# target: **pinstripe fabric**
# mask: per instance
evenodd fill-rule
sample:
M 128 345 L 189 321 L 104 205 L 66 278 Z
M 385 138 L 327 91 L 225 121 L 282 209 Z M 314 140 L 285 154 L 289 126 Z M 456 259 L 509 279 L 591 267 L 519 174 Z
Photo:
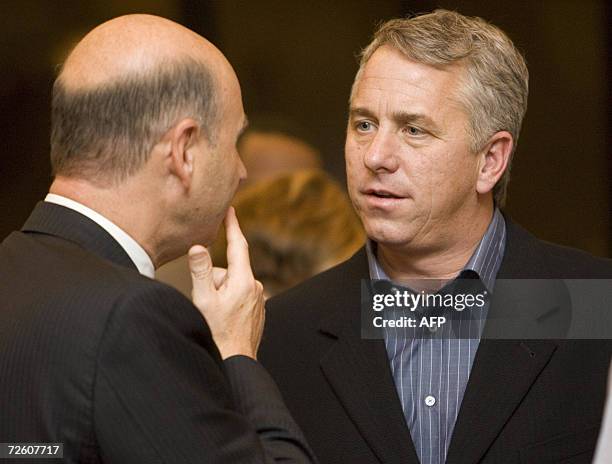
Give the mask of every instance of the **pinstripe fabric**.
M 454 427 L 479 343 L 483 319 L 479 319 L 478 332 L 468 338 L 458 339 L 441 337 L 435 338 L 424 337 L 420 338 L 405 336 L 400 328 L 386 328 L 384 332 L 386 349 L 397 391 L 416 451 L 422 464 L 441 464 L 445 462 Z M 459 276 L 474 271 L 489 292 L 493 291 L 494 282 L 504 253 L 506 234 L 505 222 L 499 210 L 495 209 L 492 220 L 477 248 Z M 366 248 L 371 279 L 389 280 L 375 256 L 375 243 L 368 241 Z M 458 312 L 459 324 L 468 317 L 468 311 Z M 483 310 L 486 318 L 488 301 Z
M 176 290 L 139 274 L 127 253 L 106 230 L 80 212 L 52 203 L 40 202 L 20 232 L 14 232 L 0 244 L 0 442 L 64 443 L 63 463 L 97 464 L 104 463 L 225 463 L 316 462 L 299 429 L 284 406 L 281 395 L 265 370 L 255 361 L 239 355 L 222 361 L 209 329 L 196 307 Z

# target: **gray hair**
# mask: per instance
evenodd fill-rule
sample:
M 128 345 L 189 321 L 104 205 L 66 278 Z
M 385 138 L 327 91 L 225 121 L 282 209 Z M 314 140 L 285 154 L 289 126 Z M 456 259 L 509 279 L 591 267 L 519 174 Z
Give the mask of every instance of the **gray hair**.
M 384 44 L 390 46 L 417 62 L 433 66 L 459 64 L 465 68 L 459 99 L 470 120 L 471 151 L 478 152 L 495 132 L 506 130 L 513 136 L 514 145 L 507 168 L 495 186 L 493 192 L 495 203 L 499 206 L 504 206 L 510 174 L 510 165 L 517 143 L 523 118 L 527 109 L 528 87 L 528 71 L 524 58 L 505 33 L 495 26 L 478 17 L 467 17 L 455 12 L 439 9 L 431 13 L 408 18 L 393 19 L 382 24 L 376 32 L 372 41 L 361 53 L 360 67 L 353 85 L 353 92 L 365 65 L 375 51 Z
M 212 144 L 218 109 L 214 79 L 204 64 L 192 59 L 185 58 L 171 63 L 162 63 L 145 73 L 131 74 L 105 85 L 90 89 L 68 90 L 59 75 L 54 84 L 52 100 L 51 161 L 53 175 L 77 176 L 103 184 L 118 183 L 138 171 L 146 162 L 150 153 L 163 134 L 182 118 L 191 117 L 199 121 Z

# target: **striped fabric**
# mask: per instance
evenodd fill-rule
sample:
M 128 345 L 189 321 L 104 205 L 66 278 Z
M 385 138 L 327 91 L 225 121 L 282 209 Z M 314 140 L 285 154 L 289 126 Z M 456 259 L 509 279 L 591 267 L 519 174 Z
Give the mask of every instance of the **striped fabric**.
M 418 338 L 408 337 L 397 328 L 385 328 L 384 333 L 387 354 L 398 394 L 416 451 L 422 464 L 441 464 L 445 462 L 451 438 L 480 339 L 480 331 L 474 330 L 474 337 L 459 339 L 440 337 L 435 338 L 427 337 Z M 499 210 L 495 209 L 492 220 L 476 250 L 459 276 L 475 273 L 490 294 L 493 290 L 496 276 L 503 257 L 506 237 L 505 222 Z M 374 242 L 368 241 L 366 248 L 371 279 L 390 280 L 376 258 Z M 459 319 L 468 317 L 468 311 L 457 312 Z M 485 315 L 488 308 L 488 299 L 483 310 Z

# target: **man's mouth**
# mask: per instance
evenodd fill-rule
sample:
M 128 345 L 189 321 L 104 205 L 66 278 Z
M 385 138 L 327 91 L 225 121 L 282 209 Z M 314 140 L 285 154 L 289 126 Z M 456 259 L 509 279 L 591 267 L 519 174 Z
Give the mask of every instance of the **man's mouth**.
M 366 206 L 374 210 L 386 211 L 390 212 L 403 205 L 409 197 L 408 195 L 398 193 L 397 191 L 391 190 L 384 188 L 367 188 L 361 190 Z
M 371 188 L 363 191 L 364 194 L 372 197 L 386 199 L 402 199 L 407 198 L 404 196 L 388 190 L 382 189 L 375 189 Z

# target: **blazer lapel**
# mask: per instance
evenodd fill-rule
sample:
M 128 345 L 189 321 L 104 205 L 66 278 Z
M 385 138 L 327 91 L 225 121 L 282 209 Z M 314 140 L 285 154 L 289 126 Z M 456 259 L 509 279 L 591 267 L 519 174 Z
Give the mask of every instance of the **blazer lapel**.
M 419 463 L 408 428 L 406 424 L 389 366 L 385 346 L 383 340 L 366 340 L 361 338 L 360 311 L 361 279 L 369 278 L 365 251 L 361 249 L 347 264 L 348 273 L 344 277 L 344 284 L 338 287 L 346 295 L 345 302 L 332 313 L 322 322 L 320 330 L 329 336 L 336 338 L 335 344 L 320 360 L 321 369 L 348 414 L 381 463 Z
M 532 340 L 522 342 L 511 340 L 482 340 L 476 355 L 473 367 L 460 410 L 449 449 L 447 464 L 473 464 L 478 462 L 495 439 L 550 358 L 556 347 L 556 343 L 552 341 Z
M 472 464 L 480 461 L 524 397 L 541 371 L 545 367 L 557 346 L 556 340 L 494 340 L 484 338 L 480 343 L 454 430 L 447 457 L 447 464 Z M 545 260 L 537 243 L 531 236 L 510 221 L 506 219 L 508 236 L 504 257 L 497 279 L 521 278 L 544 278 L 549 274 L 545 266 Z M 495 311 L 495 300 L 490 310 Z
M 22 232 L 46 234 L 56 236 L 72 242 L 89 251 L 107 260 L 119 265 L 137 270 L 135 265 L 124 250 L 111 235 L 96 223 L 87 217 L 69 208 L 49 202 L 39 202 L 22 228 Z

